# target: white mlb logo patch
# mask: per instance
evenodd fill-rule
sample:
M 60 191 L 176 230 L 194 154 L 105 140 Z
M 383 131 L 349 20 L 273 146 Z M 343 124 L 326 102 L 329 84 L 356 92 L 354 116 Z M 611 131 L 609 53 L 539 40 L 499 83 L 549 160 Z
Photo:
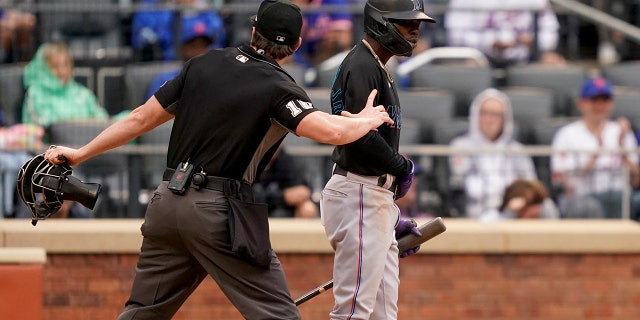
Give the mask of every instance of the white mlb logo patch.
M 236 55 L 236 60 L 241 61 L 239 62 L 245 63 L 249 60 L 246 56 L 242 55 L 238 55 L 237 57 Z

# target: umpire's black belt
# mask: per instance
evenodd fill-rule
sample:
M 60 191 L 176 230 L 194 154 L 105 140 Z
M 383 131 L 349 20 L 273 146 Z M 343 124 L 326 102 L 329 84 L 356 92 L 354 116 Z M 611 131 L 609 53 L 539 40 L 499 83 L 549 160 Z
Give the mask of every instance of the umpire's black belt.
M 203 188 L 223 192 L 224 190 L 224 182 L 230 179 L 221 177 L 214 176 L 207 176 L 206 179 L 207 180 L 206 184 L 198 186 L 201 188 Z M 163 181 L 170 181 L 175 171 L 175 169 L 170 168 L 166 168 L 163 174 Z
M 351 180 L 361 183 L 372 185 L 376 185 L 382 187 L 391 191 L 395 192 L 396 185 L 394 182 L 394 176 L 390 174 L 385 174 L 378 176 L 366 176 L 357 174 L 349 171 L 337 165 L 334 165 L 333 174 L 340 175 L 346 177 Z

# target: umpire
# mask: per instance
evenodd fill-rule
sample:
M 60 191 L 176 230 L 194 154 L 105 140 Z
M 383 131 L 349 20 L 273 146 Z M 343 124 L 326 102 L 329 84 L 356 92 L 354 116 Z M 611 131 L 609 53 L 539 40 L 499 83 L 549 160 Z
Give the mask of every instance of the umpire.
M 141 230 L 143 241 L 130 296 L 119 319 L 170 319 L 188 297 L 208 274 L 216 281 L 224 293 L 246 319 L 299 319 L 300 315 L 290 296 L 281 264 L 270 246 L 266 205 L 253 203 L 252 185 L 288 132 L 329 144 L 344 144 L 352 142 L 384 123 L 393 123 L 382 106 L 372 107 L 375 90 L 371 94 L 364 110 L 357 114 L 332 115 L 316 110 L 307 95 L 279 65 L 283 60 L 294 53 L 301 43 L 302 16 L 298 7 L 286 0 L 264 0 L 253 20 L 251 45 L 213 50 L 189 60 L 179 75 L 166 83 L 144 104 L 106 129 L 86 145 L 76 149 L 59 146 L 48 149 L 44 156 L 50 163 L 75 165 L 92 157 L 119 146 L 169 120 L 175 118 L 169 143 L 164 181 L 159 185 L 150 201 Z

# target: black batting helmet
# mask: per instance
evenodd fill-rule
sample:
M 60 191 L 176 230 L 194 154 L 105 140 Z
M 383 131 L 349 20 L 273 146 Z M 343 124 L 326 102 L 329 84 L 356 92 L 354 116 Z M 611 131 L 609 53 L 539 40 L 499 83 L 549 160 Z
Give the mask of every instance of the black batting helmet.
M 19 171 L 16 183 L 17 192 L 22 201 L 28 206 L 32 213 L 32 224 L 35 225 L 37 221 L 46 219 L 58 211 L 61 207 L 65 199 L 77 201 L 87 207 L 93 209 L 101 188 L 101 184 L 89 183 L 85 183 L 72 176 L 72 170 L 70 166 L 65 163 L 58 165 L 54 165 L 46 161 L 43 154 L 39 154 L 25 163 Z
M 410 56 L 414 46 L 401 35 L 392 22 L 394 20 L 420 20 L 428 22 L 435 23 L 434 19 L 425 14 L 422 0 L 368 0 L 364 9 L 364 27 L 365 33 L 371 36 L 385 48 L 395 55 Z

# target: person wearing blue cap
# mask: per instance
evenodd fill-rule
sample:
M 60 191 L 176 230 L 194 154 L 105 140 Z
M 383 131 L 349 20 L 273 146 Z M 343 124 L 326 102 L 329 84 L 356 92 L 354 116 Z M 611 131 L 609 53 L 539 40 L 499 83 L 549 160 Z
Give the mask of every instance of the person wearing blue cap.
M 183 25 L 181 31 L 181 44 L 179 48 L 179 54 L 184 62 L 188 61 L 194 57 L 204 53 L 214 47 L 216 42 L 217 37 L 224 36 L 224 32 L 217 30 L 218 27 L 216 23 L 212 23 L 211 15 L 206 14 L 188 16 L 183 18 Z M 145 99 L 150 98 L 165 82 L 170 80 L 180 73 L 181 68 L 173 69 L 158 75 L 149 86 Z
M 211 41 L 210 46 L 217 48 L 223 47 L 226 43 L 226 33 L 222 17 L 215 11 L 206 9 L 207 3 L 203 0 L 174 0 L 168 1 L 180 6 L 181 12 L 167 9 L 159 9 L 166 2 L 162 0 L 143 0 L 142 5 L 143 10 L 136 12 L 132 19 L 132 46 L 142 61 L 161 60 L 179 60 L 181 54 L 184 55 L 183 49 L 176 50 L 177 44 L 183 44 L 194 37 L 194 35 L 204 36 Z M 179 22 L 175 19 L 180 16 Z
M 561 188 L 562 192 L 558 198 L 561 215 L 566 218 L 620 218 L 622 214 L 622 195 L 625 189 L 640 186 L 640 177 L 638 167 L 637 143 L 632 133 L 629 120 L 623 117 L 614 120 L 610 119 L 614 105 L 613 100 L 614 94 L 611 82 L 604 77 L 593 77 L 584 81 L 577 103 L 577 107 L 581 113 L 581 118 L 560 128 L 552 140 L 553 154 L 551 158 L 551 167 L 553 174 L 553 182 Z M 631 179 L 624 173 L 627 169 Z

